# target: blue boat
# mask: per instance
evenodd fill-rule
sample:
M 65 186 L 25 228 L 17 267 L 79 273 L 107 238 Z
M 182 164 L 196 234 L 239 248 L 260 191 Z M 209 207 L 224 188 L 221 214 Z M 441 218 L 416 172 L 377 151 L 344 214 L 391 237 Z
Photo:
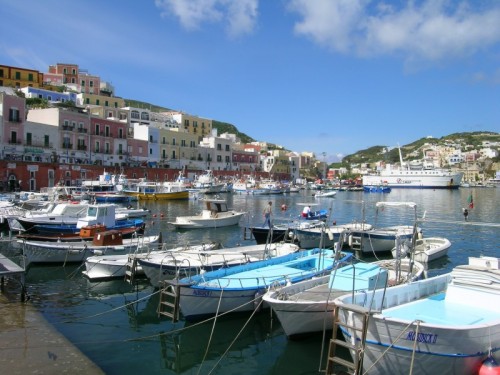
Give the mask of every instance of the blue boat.
M 103 225 L 108 230 L 120 230 L 130 228 L 142 228 L 145 224 L 143 219 L 131 219 L 125 218 L 117 220 L 116 215 L 116 206 L 113 204 L 96 204 L 92 205 L 88 205 L 86 215 L 78 219 L 77 223 L 66 224 L 62 223 L 54 224 L 37 224 L 23 233 L 28 234 L 48 235 L 47 236 L 62 234 L 78 234 L 81 228 L 98 225 Z
M 319 209 L 321 210 L 312 211 L 307 215 L 303 215 L 299 216 L 307 220 L 326 220 L 328 216 L 328 210 L 324 209 Z
M 333 250 L 316 248 L 269 259 L 195 275 L 178 280 L 167 281 L 178 291 L 177 296 L 181 312 L 186 320 L 196 320 L 204 317 L 233 312 L 249 312 L 259 308 L 262 304 L 262 297 L 270 288 L 279 287 L 326 274 L 336 267 L 345 265 L 352 259 L 352 255 Z
M 375 193 L 389 193 L 391 192 L 391 188 L 389 186 L 383 185 L 376 185 L 378 186 L 372 185 L 364 185 L 363 188 L 364 192 Z

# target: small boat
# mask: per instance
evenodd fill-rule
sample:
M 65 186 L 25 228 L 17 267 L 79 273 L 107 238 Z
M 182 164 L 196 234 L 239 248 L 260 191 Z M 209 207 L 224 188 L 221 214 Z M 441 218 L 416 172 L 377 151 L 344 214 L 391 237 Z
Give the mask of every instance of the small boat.
M 137 261 L 139 259 L 163 254 L 165 256 L 172 253 L 179 253 L 183 251 L 210 251 L 220 248 L 220 244 L 215 242 L 211 243 L 196 245 L 188 245 L 171 248 L 166 243 L 162 244 L 160 249 L 158 246 L 161 241 L 145 248 L 145 246 L 138 247 L 135 252 L 127 254 L 115 254 L 97 255 L 91 256 L 85 259 L 85 270 L 81 272 L 91 280 L 98 280 L 118 278 L 124 278 L 128 262 L 131 262 L 132 267 L 136 267 L 133 271 L 135 276 L 144 275 L 144 271 Z
M 152 182 L 142 178 L 137 182 L 131 183 L 122 189 L 122 193 L 140 200 L 189 200 L 189 192 L 182 182 L 174 181 L 166 181 L 162 183 L 158 182 Z
M 195 191 L 201 194 L 216 194 L 221 193 L 225 185 L 224 183 L 219 181 L 214 175 L 212 170 L 206 170 L 203 174 L 198 177 L 192 184 L 191 191 Z
M 136 219 L 116 220 L 116 206 L 113 204 L 98 204 L 96 205 L 88 205 L 86 213 L 86 216 L 79 218 L 76 224 L 43 225 L 37 224 L 32 228 L 17 235 L 18 238 L 22 239 L 56 241 L 80 241 L 83 239 L 93 239 L 95 233 L 110 230 L 119 230 L 124 239 L 144 233 L 145 224 L 143 219 Z
M 334 307 L 333 300 L 345 294 L 363 290 L 367 291 L 416 280 L 422 277 L 424 270 L 424 265 L 415 262 L 410 270 L 408 258 L 400 262 L 393 260 L 370 263 L 358 263 L 332 270 L 331 274 L 268 291 L 262 298 L 269 305 L 278 318 L 288 338 L 295 338 L 308 334 L 332 329 L 333 323 L 333 311 Z M 400 272 L 396 275 L 396 268 L 400 268 Z
M 394 247 L 391 252 L 394 258 L 398 257 L 411 256 L 415 260 L 419 262 L 426 263 L 430 262 L 441 257 L 446 256 L 451 243 L 448 239 L 440 237 L 429 237 L 427 238 L 417 239 L 412 247 L 411 241 L 406 241 L 400 248 L 400 254 L 398 254 L 398 247 Z
M 412 374 L 416 375 L 431 374 L 476 374 L 486 359 L 493 358 L 496 362 L 500 361 L 500 258 L 492 257 L 469 257 L 469 264 L 457 266 L 449 273 L 369 293 L 361 292 L 345 295 L 336 299 L 333 304 L 337 305 L 338 325 L 348 345 L 354 363 L 360 363 L 360 373 L 379 374 Z M 337 346 L 348 346 L 339 340 L 335 340 Z M 336 355 L 332 349 L 332 359 Z
M 390 193 L 392 188 L 386 185 L 365 185 L 363 186 L 363 190 L 364 192 L 373 193 Z
M 314 195 L 315 198 L 335 197 L 337 195 L 337 191 L 335 190 L 330 190 L 324 191 L 326 190 L 321 190 L 317 192 Z
M 226 200 L 218 199 L 205 199 L 204 201 L 205 207 L 200 214 L 189 216 L 178 216 L 175 221 L 169 223 L 180 229 L 216 228 L 237 225 L 245 212 L 236 211 L 232 209 L 228 209 Z
M 326 220 L 328 217 L 328 210 L 324 209 L 320 209 L 320 210 L 311 211 L 307 214 L 301 214 L 301 216 L 300 217 L 306 220 Z
M 297 221 L 278 223 L 274 222 L 271 229 L 265 226 L 248 227 L 249 230 L 257 244 L 284 242 L 295 242 L 296 240 L 294 235 L 294 231 L 299 228 L 312 228 L 324 225 L 323 221 L 307 220 L 309 221 L 299 220 Z
M 83 262 L 86 258 L 95 254 L 126 254 L 136 251 L 138 247 L 145 246 L 159 241 L 159 236 L 149 236 L 124 239 L 121 232 L 115 230 L 96 232 L 91 241 L 82 240 L 71 242 L 61 242 L 17 239 L 17 243 L 21 245 L 27 264 L 36 263 L 68 263 Z
M 351 231 L 368 231 L 374 229 L 371 224 L 359 222 L 351 222 L 353 223 L 340 224 L 336 224 L 328 226 L 324 225 L 319 225 L 315 227 L 303 228 L 296 228 L 294 231 L 294 235 L 298 242 L 302 248 L 309 248 L 322 247 L 329 248 L 333 247 L 335 243 L 341 240 L 341 236 L 348 236 Z
M 186 320 L 195 320 L 207 316 L 217 315 L 228 312 L 249 312 L 253 311 L 261 306 L 261 297 L 270 288 L 277 288 L 289 283 L 293 284 L 303 280 L 323 275 L 329 272 L 339 264 L 344 264 L 352 258 L 352 254 L 346 254 L 327 249 L 311 249 L 269 259 L 209 272 L 184 278 L 179 280 L 166 280 L 167 288 L 174 287 L 178 292 L 180 311 Z
M 259 245 L 239 246 L 231 248 L 215 249 L 190 249 L 173 252 L 161 253 L 139 258 L 138 262 L 152 285 L 155 287 L 160 287 L 163 281 L 169 279 L 190 276 L 220 269 L 237 266 L 251 262 L 255 262 L 297 252 L 300 248 L 296 245 L 287 243 L 277 243 L 279 244 Z
M 399 225 L 375 228 L 367 229 L 355 229 L 350 231 L 347 242 L 348 246 L 351 250 L 356 251 L 361 255 L 372 255 L 385 252 L 390 253 L 392 249 L 396 246 L 397 239 L 402 242 L 410 240 L 414 237 L 421 238 L 421 229 L 417 225 L 417 207 L 415 203 L 411 202 L 376 202 L 377 214 L 378 216 L 379 209 L 383 211 L 389 208 L 409 208 L 413 210 L 414 217 L 414 221 L 413 225 Z

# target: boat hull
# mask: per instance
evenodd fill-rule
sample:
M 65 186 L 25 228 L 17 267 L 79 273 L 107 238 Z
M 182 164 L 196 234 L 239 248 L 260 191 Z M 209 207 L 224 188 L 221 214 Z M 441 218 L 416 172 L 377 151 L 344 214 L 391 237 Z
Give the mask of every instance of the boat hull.
M 368 175 L 363 176 L 363 185 L 370 186 L 380 185 L 381 183 L 391 188 L 419 188 L 442 189 L 458 189 L 460 185 L 463 175 L 463 173 L 457 173 L 444 171 L 440 172 L 434 171 L 421 171 L 409 170 L 395 171 L 393 170 L 389 172 L 383 171 L 380 174 Z
M 227 214 L 223 213 L 219 213 L 217 217 L 212 217 L 208 218 L 197 216 L 177 217 L 175 222 L 171 222 L 171 224 L 180 229 L 192 229 L 215 228 L 224 227 L 228 226 L 237 225 L 244 214 L 244 212 L 232 212 Z
M 135 197 L 139 200 L 154 200 L 152 201 L 159 200 L 185 200 L 189 199 L 189 191 L 185 190 L 186 191 L 166 192 L 152 193 L 132 192 L 123 190 L 123 193 L 129 196 Z
M 497 285 L 500 281 L 498 271 L 474 266 L 468 269 L 462 266 L 454 276 L 455 270 L 451 273 L 391 288 L 368 295 L 354 294 L 354 304 L 367 310 L 370 305 L 372 310 L 367 327 L 366 345 L 364 351 L 363 369 L 371 374 L 393 374 L 410 373 L 420 375 L 443 374 L 476 374 L 490 352 L 496 360 L 500 360 L 500 320 L 496 306 L 500 306 L 500 290 Z M 347 294 L 334 301 L 340 307 L 339 320 L 348 326 L 342 329 L 345 340 L 353 344 L 360 342 L 359 332 L 350 327 L 362 328 L 362 315 L 350 309 L 353 297 Z M 383 302 L 384 308 L 378 313 Z M 354 359 L 356 353 L 350 352 Z

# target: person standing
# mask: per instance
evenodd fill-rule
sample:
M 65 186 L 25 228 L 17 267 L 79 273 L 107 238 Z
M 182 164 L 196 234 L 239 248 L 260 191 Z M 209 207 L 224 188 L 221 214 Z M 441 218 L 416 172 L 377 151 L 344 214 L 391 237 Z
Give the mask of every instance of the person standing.
M 266 224 L 267 224 L 270 229 L 272 224 L 271 225 L 272 207 L 272 203 L 273 202 L 269 201 L 267 206 L 265 207 L 264 212 L 264 216 L 265 220 L 263 225 L 265 228 Z
M 465 221 L 468 221 L 468 218 L 469 212 L 467 208 L 464 208 L 463 211 L 463 213 Z

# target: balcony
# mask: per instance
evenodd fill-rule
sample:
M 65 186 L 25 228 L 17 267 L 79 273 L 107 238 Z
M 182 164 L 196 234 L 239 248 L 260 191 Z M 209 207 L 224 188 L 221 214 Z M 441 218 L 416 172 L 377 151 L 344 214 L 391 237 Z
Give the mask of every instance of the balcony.
M 69 143 L 63 143 L 62 146 L 63 149 L 71 149 L 73 148 L 73 144 Z
M 85 128 L 78 128 L 78 132 L 81 133 L 87 133 L 87 129 Z
M 15 140 L 11 139 L 7 141 L 9 142 L 7 143 L 17 145 L 21 145 L 21 141 L 19 140 Z
M 70 125 L 63 125 L 62 128 L 62 130 L 71 131 L 75 130 L 74 129 L 74 127 Z
M 87 146 L 85 145 L 78 145 L 77 148 L 77 150 L 84 151 L 88 150 L 87 149 Z

